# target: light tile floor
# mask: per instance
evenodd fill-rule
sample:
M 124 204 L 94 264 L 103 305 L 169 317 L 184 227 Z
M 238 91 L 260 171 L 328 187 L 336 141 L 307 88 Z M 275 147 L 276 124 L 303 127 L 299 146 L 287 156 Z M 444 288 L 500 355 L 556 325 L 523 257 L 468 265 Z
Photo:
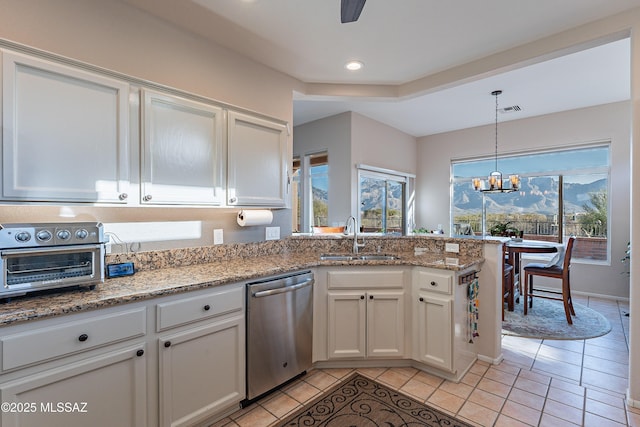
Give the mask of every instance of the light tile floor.
M 627 387 L 628 369 L 628 340 L 629 318 L 625 316 L 629 308 L 626 302 L 574 296 L 574 302 L 591 307 L 606 316 L 612 324 L 612 332 L 602 337 L 585 340 L 545 340 L 502 336 L 504 361 L 498 365 L 477 361 L 459 383 L 454 383 L 412 368 L 379 368 L 357 369 L 361 373 L 424 402 L 477 426 L 591 426 L 596 427 L 619 426 L 640 427 L 640 409 L 627 407 L 624 396 Z M 354 369 L 317 369 L 284 388 L 214 424 L 215 427 L 258 427 L 272 425 L 351 373 Z

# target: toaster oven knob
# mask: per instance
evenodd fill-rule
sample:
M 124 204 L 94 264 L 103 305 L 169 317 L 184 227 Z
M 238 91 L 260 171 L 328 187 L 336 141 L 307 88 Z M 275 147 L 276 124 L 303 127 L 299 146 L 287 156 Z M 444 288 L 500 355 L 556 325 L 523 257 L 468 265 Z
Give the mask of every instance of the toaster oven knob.
M 38 241 L 45 242 L 49 241 L 52 237 L 52 233 L 47 230 L 41 230 L 36 233 L 36 237 Z
M 15 235 L 15 239 L 19 242 L 26 242 L 30 240 L 31 236 L 28 232 L 24 231 L 20 232 L 19 232 Z
M 84 229 L 78 229 L 75 233 L 75 237 L 82 240 L 88 237 L 88 231 Z
M 59 230 L 56 235 L 57 235 L 58 238 L 62 240 L 67 240 L 71 237 L 71 233 L 67 230 Z

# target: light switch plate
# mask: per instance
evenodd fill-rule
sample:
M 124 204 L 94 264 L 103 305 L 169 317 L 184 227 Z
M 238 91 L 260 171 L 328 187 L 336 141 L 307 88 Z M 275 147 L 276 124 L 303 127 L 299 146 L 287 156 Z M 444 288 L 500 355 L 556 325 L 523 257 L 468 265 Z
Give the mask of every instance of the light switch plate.
M 445 250 L 446 252 L 459 253 L 459 244 L 455 243 L 446 243 L 445 246 Z
M 265 227 L 265 239 L 268 240 L 276 240 L 280 239 L 280 229 L 279 225 L 274 227 Z
M 223 229 L 214 229 L 213 234 L 213 241 L 214 245 L 221 244 L 223 244 Z

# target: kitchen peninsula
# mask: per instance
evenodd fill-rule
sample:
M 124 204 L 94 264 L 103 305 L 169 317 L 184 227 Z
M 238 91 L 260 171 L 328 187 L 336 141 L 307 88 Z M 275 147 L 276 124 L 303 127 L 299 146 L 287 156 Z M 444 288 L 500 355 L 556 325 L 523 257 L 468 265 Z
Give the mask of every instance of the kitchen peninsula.
M 493 363 L 500 362 L 500 326 L 498 261 L 502 250 L 500 240 L 454 239 L 441 236 L 385 237 L 367 237 L 362 253 L 394 254 L 395 260 L 320 260 L 320 254 L 350 253 L 352 239 L 336 236 L 294 237 L 276 241 L 160 251 L 109 255 L 108 263 L 134 261 L 137 271 L 134 276 L 110 279 L 91 291 L 75 291 L 13 300 L 0 306 L 0 322 L 2 326 L 2 372 L 0 376 L 0 392 L 5 401 L 46 400 L 52 392 L 73 383 L 61 396 L 63 400 L 78 400 L 73 393 L 86 392 L 85 400 L 97 403 L 101 388 L 118 397 L 110 403 L 123 410 L 122 425 L 185 425 L 218 418 L 237 408 L 237 403 L 244 398 L 244 285 L 249 280 L 308 268 L 316 273 L 315 297 L 330 295 L 341 297 L 356 289 L 347 282 L 362 277 L 374 289 L 367 292 L 376 296 L 392 287 L 392 293 L 404 293 L 404 328 L 405 346 L 398 355 L 335 357 L 327 343 L 327 298 L 314 302 L 315 323 L 321 325 L 322 337 L 314 342 L 315 363 L 337 366 L 346 363 L 381 366 L 402 364 L 416 366 L 455 380 L 461 375 L 453 358 L 440 368 L 441 359 L 419 359 L 415 338 L 417 305 L 412 302 L 423 287 L 444 286 L 433 301 L 449 304 L 452 318 L 464 308 L 454 304 L 454 295 L 466 295 L 456 278 L 464 273 L 479 272 L 481 309 L 478 336 L 472 345 L 473 356 Z M 185 401 L 178 390 L 195 385 L 206 390 L 194 401 Z M 446 242 L 458 245 L 458 253 L 444 252 Z M 376 290 L 376 281 L 384 285 Z M 381 282 L 381 277 L 392 278 Z

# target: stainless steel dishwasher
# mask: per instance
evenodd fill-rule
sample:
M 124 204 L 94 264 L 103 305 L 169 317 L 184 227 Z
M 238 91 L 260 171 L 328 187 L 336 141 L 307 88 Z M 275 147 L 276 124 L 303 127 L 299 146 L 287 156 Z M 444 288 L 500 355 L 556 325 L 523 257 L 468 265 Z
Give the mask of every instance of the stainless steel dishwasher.
M 294 273 L 273 277 L 247 284 L 247 398 L 245 403 L 251 401 L 304 372 L 312 366 L 312 355 L 313 289 L 314 277 L 312 271 L 301 271 Z

